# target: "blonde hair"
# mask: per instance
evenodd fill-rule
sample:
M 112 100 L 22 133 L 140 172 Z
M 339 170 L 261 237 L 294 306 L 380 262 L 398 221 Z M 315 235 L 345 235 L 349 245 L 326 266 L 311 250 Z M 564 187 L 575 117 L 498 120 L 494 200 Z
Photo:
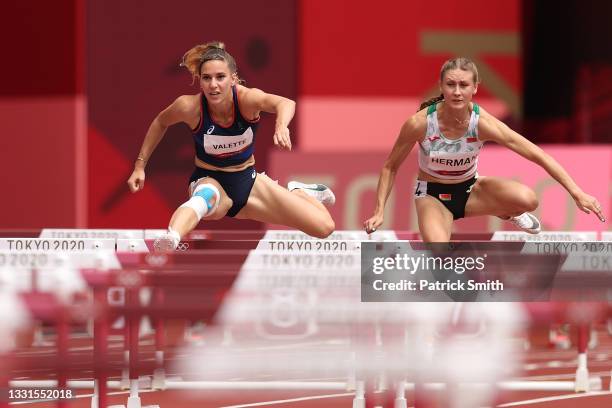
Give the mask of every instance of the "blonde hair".
M 480 83 L 478 71 L 476 64 L 468 58 L 464 57 L 458 57 L 456 58 L 447 60 L 442 66 L 440 73 L 440 81 L 443 81 L 445 73 L 449 71 L 456 69 L 460 69 L 464 71 L 471 71 L 473 75 L 474 84 Z M 418 110 L 419 111 L 444 99 L 443 95 L 441 93 L 440 95 L 422 102 Z
M 203 64 L 208 61 L 215 60 L 225 61 L 227 64 L 229 69 L 232 74 L 237 74 L 237 66 L 234 58 L 225 49 L 225 44 L 222 42 L 214 41 L 203 44 L 199 44 L 193 47 L 184 54 L 181 61 L 180 66 L 186 67 L 192 75 L 194 82 L 200 77 Z M 238 83 L 245 83 L 242 79 L 238 78 Z

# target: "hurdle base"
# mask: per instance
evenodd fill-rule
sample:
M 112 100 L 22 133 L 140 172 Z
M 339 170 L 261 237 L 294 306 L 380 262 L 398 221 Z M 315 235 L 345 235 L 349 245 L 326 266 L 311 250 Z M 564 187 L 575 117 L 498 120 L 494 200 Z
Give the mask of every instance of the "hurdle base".
M 356 382 L 356 386 L 355 395 L 353 399 L 352 408 L 366 408 L 365 391 L 365 385 L 364 381 L 360 380 Z
M 138 408 L 160 408 L 160 406 L 158 405 L 152 405 L 144 406 L 138 405 Z M 106 408 L 126 408 L 126 406 L 124 405 L 111 405 Z M 128 404 L 128 408 L 133 408 L 129 406 Z
M 116 405 L 108 406 L 108 408 L 160 408 L 160 406 L 158 405 L 152 405 L 142 406 L 140 397 L 136 396 L 131 396 L 133 397 L 128 397 L 127 405 Z
M 579 368 L 576 373 L 575 383 L 575 387 L 574 391 L 578 393 L 581 392 L 590 392 L 590 385 L 589 374 L 587 369 Z
M 401 380 L 397 382 L 396 387 L 396 397 L 394 403 L 394 408 L 407 408 L 407 401 L 405 397 L 405 389 L 406 385 L 404 381 L 402 380 Z
M 125 369 L 122 369 L 122 373 L 120 381 L 120 389 L 123 390 L 129 390 L 130 388 L 130 384 L 129 371 L 127 368 L 123 368 Z
M 394 408 L 407 408 L 407 400 L 404 398 L 396 398 L 394 404 Z
M 364 397 L 355 397 L 353 400 L 352 408 L 365 408 L 366 406 L 366 402 Z
M 355 391 L 357 387 L 357 380 L 355 375 L 349 375 L 347 380 L 346 387 L 346 391 Z
M 164 390 L 166 387 L 166 381 L 165 370 L 162 368 L 157 368 L 159 369 L 155 369 L 151 383 L 151 388 L 157 390 Z

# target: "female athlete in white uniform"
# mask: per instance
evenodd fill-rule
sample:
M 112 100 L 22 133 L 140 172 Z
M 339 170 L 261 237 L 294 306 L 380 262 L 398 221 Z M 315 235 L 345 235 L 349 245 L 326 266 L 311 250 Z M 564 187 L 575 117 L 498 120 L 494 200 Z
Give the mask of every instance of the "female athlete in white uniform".
M 256 88 L 248 88 L 240 84 L 235 61 L 221 43 L 214 42 L 193 47 L 184 55 L 182 63 L 199 82 L 202 93 L 194 95 L 184 95 L 179 97 L 153 120 L 145 137 L 132 173 L 127 182 L 132 192 L 137 192 L 144 187 L 146 164 L 169 126 L 181 122 L 186 123 L 192 130 L 196 153 L 195 168 L 189 183 L 190 199 L 175 211 L 170 221 L 167 233 L 155 242 L 155 249 L 164 251 L 175 249 L 182 237 L 195 228 L 202 218 L 217 220 L 226 216 L 284 225 L 295 228 L 315 237 L 324 238 L 331 234 L 335 227 L 334 222 L 324 205 L 332 205 L 336 199 L 330 189 L 320 184 L 308 185 L 296 182 L 289 182 L 290 191 L 280 186 L 263 173 L 258 174 L 254 168 L 255 161 L 253 155 L 256 131 L 261 111 L 276 114 L 274 143 L 281 148 L 292 149 L 288 126 L 294 114 L 296 103 L 286 98 L 266 93 Z
M 482 215 L 491 215 L 506 219 L 525 231 L 534 234 L 539 232 L 541 228 L 539 220 L 529 212 L 537 209 L 538 203 L 535 193 L 528 187 L 518 182 L 495 177 L 480 177 L 476 174 L 478 158 L 483 142 L 492 141 L 505 146 L 543 168 L 568 191 L 580 209 L 587 213 L 594 212 L 601 221 L 605 222 L 599 202 L 593 197 L 583 192 L 560 165 L 541 149 L 475 104 L 471 101 L 477 91 L 479 80 L 476 64 L 466 58 L 456 58 L 446 62 L 441 69 L 440 78 L 441 95 L 423 103 L 419 111 L 405 122 L 392 150 L 383 167 L 378 183 L 376 209 L 373 216 L 364 222 L 364 227 L 368 233 L 376 230 L 383 222 L 383 213 L 386 201 L 390 193 L 398 168 L 417 143 L 419 148 L 419 171 L 414 193 L 415 203 L 422 239 L 427 242 L 447 242 L 450 238 L 453 219 Z

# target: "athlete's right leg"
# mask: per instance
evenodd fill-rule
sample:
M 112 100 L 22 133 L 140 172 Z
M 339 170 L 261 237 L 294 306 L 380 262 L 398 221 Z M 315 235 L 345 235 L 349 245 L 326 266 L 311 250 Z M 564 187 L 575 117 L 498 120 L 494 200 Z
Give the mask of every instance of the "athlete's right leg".
M 518 182 L 497 177 L 492 177 L 488 176 L 479 178 L 471 190 L 465 209 L 466 216 L 489 215 L 495 215 L 510 222 L 523 231 L 533 234 L 539 233 L 541 229 L 541 223 L 531 212 L 537 208 L 538 202 L 535 192 L 528 187 Z
M 415 198 L 415 204 L 421 236 L 424 242 L 448 242 L 451 236 L 453 219 L 452 213 L 439 201 L 433 197 L 428 195 Z
M 156 240 L 154 245 L 156 250 L 162 251 L 169 250 L 174 250 L 182 238 L 194 229 L 203 218 L 215 220 L 223 218 L 231 207 L 233 203 L 225 191 L 217 181 L 209 177 L 205 177 L 198 180 L 190 185 L 190 199 L 176 209 L 171 218 L 166 234 Z
M 264 174 L 259 174 L 256 179 L 247 202 L 235 218 L 249 219 L 267 223 L 283 225 L 300 230 L 316 238 L 325 238 L 331 234 L 335 227 L 334 221 L 326 208 L 313 197 L 298 189 L 290 192 Z

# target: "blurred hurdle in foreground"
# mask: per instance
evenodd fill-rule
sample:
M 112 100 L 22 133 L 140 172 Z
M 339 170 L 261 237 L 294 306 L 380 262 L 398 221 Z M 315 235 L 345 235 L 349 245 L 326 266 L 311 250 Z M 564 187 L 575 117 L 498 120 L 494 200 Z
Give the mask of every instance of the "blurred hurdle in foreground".
M 6 349 L 4 361 L 13 373 L 20 368 L 36 380 L 36 369 L 45 368 L 56 380 L 11 381 L 13 387 L 42 386 L 97 389 L 91 404 L 106 406 L 106 388 L 130 387 L 127 407 L 140 407 L 139 389 L 144 386 L 165 389 L 309 389 L 353 391 L 355 407 L 365 406 L 369 393 L 388 390 L 385 398 L 398 407 L 406 406 L 405 391 L 416 391 L 424 401 L 430 393 L 444 388 L 458 406 L 471 406 L 475 394 L 490 401 L 496 389 L 529 389 L 586 391 L 601 388 L 599 378 L 589 379 L 586 367 L 586 325 L 609 318 L 610 310 L 606 303 L 485 304 L 437 303 L 361 303 L 360 250 L 362 240 L 394 241 L 410 234 L 387 232 L 369 238 L 359 231 L 338 231 L 334 240 L 312 240 L 294 231 L 262 232 L 197 232 L 184 242 L 183 251 L 167 254 L 147 253 L 154 235 L 120 237 L 123 232 L 115 230 L 116 237 L 29 239 L 6 238 L 1 241 L 2 296 L 13 304 L 22 317 L 1 327 L 6 339 L 35 320 L 55 327 L 55 350 L 31 362 Z M 579 367 L 574 381 L 512 382 L 512 366 L 521 354 L 512 341 L 528 324 L 575 323 L 581 326 Z M 179 351 L 164 339 L 164 322 L 178 318 L 207 323 L 205 344 L 192 343 Z M 70 350 L 70 330 L 82 330 L 89 322 L 95 353 L 88 357 Z M 124 324 L 113 332 L 122 335 L 129 354 L 108 349 L 110 326 L 123 318 Z M 142 319 L 147 316 L 156 330 L 155 347 L 142 350 Z M 237 375 L 253 379 L 265 372 L 279 381 L 218 381 Z M 95 381 L 79 382 L 69 380 L 93 369 Z M 340 379 L 336 381 L 290 381 L 306 376 Z M 181 353 L 172 366 L 164 362 L 164 353 Z M 124 373 L 123 381 L 107 381 L 107 377 Z M 174 372 L 183 375 L 179 380 L 165 374 Z M 153 353 L 155 359 L 142 358 Z

